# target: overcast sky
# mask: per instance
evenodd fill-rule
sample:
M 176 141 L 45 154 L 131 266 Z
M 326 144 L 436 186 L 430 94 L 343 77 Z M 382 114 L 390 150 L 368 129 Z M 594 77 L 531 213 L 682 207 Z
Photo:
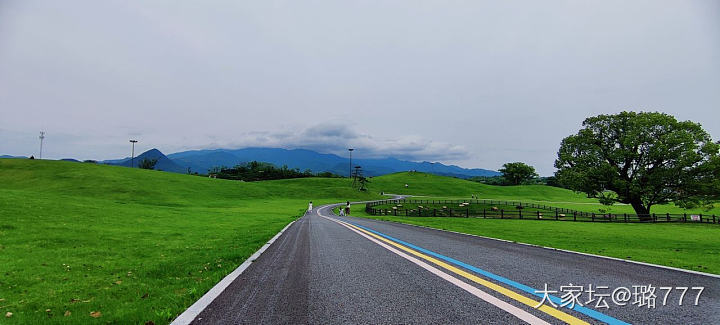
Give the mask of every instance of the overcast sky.
M 576 132 L 586 116 L 629 110 L 661 111 L 701 123 L 717 141 L 720 135 L 720 0 L 635 1 L 446 1 L 336 1 L 110 1 L 0 0 L 0 154 L 38 155 L 38 131 L 46 130 L 44 158 L 108 159 L 129 156 L 129 138 L 139 139 L 136 153 L 155 147 L 166 153 L 199 148 L 236 148 L 249 146 L 298 147 L 345 154 L 344 147 L 357 147 L 356 155 L 368 157 L 394 156 L 403 159 L 438 161 L 462 166 L 496 169 L 509 160 L 531 163 L 544 175 L 550 175 L 561 138 Z

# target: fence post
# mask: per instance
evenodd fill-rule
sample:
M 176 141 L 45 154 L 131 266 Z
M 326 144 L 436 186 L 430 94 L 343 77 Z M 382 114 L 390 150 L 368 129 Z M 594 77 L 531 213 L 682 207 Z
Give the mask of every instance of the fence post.
M 466 208 L 466 218 L 469 218 L 469 208 Z
M 700 220 L 699 218 L 700 223 L 702 223 L 702 214 L 700 214 L 699 216 Z
M 555 213 L 555 220 L 558 220 L 558 212 L 556 208 Z
M 406 209 L 408 208 L 404 209 L 405 213 L 406 218 L 408 215 L 408 209 Z
M 595 219 L 595 213 L 592 213 L 592 220 L 594 223 Z
M 687 213 L 684 213 L 683 216 L 683 222 L 687 222 Z
M 450 217 L 454 216 L 452 214 L 452 208 L 450 208 L 449 211 L 449 217 Z
M 574 221 L 577 221 L 577 213 L 575 210 L 573 213 L 573 217 Z
M 436 210 L 437 209 L 433 208 L 433 217 L 436 217 Z
M 518 210 L 519 212 L 519 219 L 522 219 L 522 209 Z
M 666 213 L 666 221 L 668 221 L 669 223 L 670 219 L 670 214 L 668 213 Z
M 537 219 L 540 219 L 540 211 L 536 211 L 537 217 Z
M 486 218 L 486 210 L 487 209 L 483 208 L 483 218 Z
M 504 209 L 502 209 L 500 210 L 501 214 L 501 219 L 505 218 L 504 217 Z

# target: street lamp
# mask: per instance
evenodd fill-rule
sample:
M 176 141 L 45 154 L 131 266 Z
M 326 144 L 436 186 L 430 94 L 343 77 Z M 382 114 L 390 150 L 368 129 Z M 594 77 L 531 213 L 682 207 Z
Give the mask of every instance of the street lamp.
M 40 140 L 40 148 L 39 159 L 43 159 L 42 158 L 43 141 L 45 137 L 45 132 L 41 130 L 39 138 Z
M 352 177 L 352 168 L 353 170 L 352 163 L 352 153 L 354 150 L 354 148 L 350 148 L 348 149 L 350 158 L 349 157 L 350 161 L 350 172 L 349 177 Z
M 132 143 L 131 161 L 131 168 L 134 168 L 134 146 L 138 141 L 139 140 L 130 139 L 129 142 Z

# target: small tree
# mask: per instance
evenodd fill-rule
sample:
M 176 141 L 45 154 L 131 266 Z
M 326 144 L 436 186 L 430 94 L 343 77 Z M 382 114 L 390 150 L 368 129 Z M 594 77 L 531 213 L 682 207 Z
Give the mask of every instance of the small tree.
M 562 141 L 555 164 L 558 181 L 569 189 L 586 193 L 591 197 L 595 197 L 605 204 L 616 202 L 630 204 L 642 219 L 648 219 L 651 207 L 658 204 L 673 202 L 685 207 L 711 204 L 720 194 L 720 157 L 718 153 L 720 147 L 699 124 L 688 121 L 680 122 L 673 117 L 664 113 L 623 112 L 615 115 L 603 115 L 587 118 L 583 123 L 583 128 L 575 135 L 571 135 Z
M 154 169 L 155 165 L 156 165 L 158 160 L 156 159 L 152 159 L 144 158 L 138 163 L 138 167 L 142 169 Z
M 502 174 L 503 178 L 508 182 L 513 185 L 519 185 L 526 181 L 530 180 L 538 176 L 533 167 L 521 162 L 504 163 L 503 167 L 499 170 Z
M 359 191 L 367 191 L 367 185 L 370 181 L 365 177 L 363 176 L 359 176 L 358 181 L 359 187 Z

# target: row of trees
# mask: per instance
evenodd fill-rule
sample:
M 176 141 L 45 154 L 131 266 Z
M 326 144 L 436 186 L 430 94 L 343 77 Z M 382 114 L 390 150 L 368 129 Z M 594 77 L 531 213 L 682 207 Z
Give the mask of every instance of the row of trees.
M 468 180 L 477 182 L 489 185 L 506 186 L 519 185 L 545 185 L 557 187 L 562 187 L 557 181 L 556 176 L 538 177 L 532 177 L 522 180 L 519 184 L 515 184 L 502 175 L 498 176 L 477 176 L 468 178 Z
M 298 169 L 290 169 L 285 165 L 281 167 L 277 167 L 272 164 L 263 162 L 254 161 L 242 164 L 233 167 L 219 167 L 213 168 L 209 174 L 218 178 L 235 180 L 250 181 L 254 181 L 297 178 L 316 177 L 340 177 L 329 172 L 324 172 L 315 174 L 309 169 L 302 172 Z
M 653 112 L 623 112 L 615 115 L 603 115 L 587 118 L 579 132 L 562 140 L 555 164 L 557 170 L 554 177 L 544 179 L 548 185 L 560 186 L 595 197 L 603 204 L 625 203 L 631 205 L 639 216 L 649 218 L 651 207 L 661 204 L 672 203 L 685 208 L 711 208 L 720 198 L 720 142 L 713 142 L 709 134 L 697 123 L 689 121 L 680 121 L 668 114 Z M 533 167 L 520 162 L 503 164 L 501 180 L 506 186 L 537 182 L 537 175 Z

